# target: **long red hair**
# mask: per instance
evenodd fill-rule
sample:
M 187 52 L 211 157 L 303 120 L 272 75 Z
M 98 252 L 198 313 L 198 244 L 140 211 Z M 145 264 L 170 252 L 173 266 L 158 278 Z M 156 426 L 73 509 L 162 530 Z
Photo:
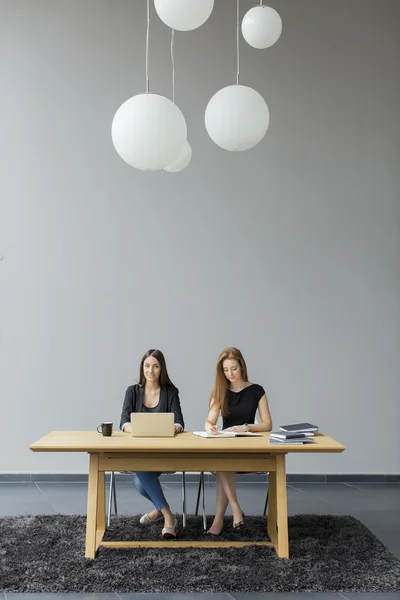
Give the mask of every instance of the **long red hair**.
M 228 396 L 228 389 L 229 383 L 223 371 L 223 361 L 227 359 L 233 359 L 238 361 L 241 369 L 241 375 L 244 382 L 248 382 L 247 366 L 240 350 L 234 347 L 227 347 L 222 351 L 217 360 L 215 380 L 210 400 L 210 405 L 214 400 L 219 406 L 224 417 L 228 414 L 227 406 Z

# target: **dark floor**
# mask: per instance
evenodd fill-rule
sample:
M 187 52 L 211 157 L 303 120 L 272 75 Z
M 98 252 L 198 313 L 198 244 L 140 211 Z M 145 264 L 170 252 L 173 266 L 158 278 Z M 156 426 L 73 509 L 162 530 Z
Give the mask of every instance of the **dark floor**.
M 389 549 L 393 554 L 400 558 L 400 483 L 290 483 L 287 488 L 289 514 L 303 513 L 326 514 L 351 514 L 363 522 Z M 86 514 L 86 501 L 87 487 L 86 483 L 60 482 L 0 482 L 0 517 L 21 514 Z M 211 594 L 106 594 L 63 594 L 71 600 L 117 600 L 118 595 L 123 600 L 166 600 L 170 597 L 174 600 L 204 600 L 211 596 L 213 600 L 282 600 L 294 594 L 277 593 L 263 594 L 259 593 Z M 239 499 L 246 514 L 253 515 L 262 514 L 266 491 L 266 484 L 258 483 L 238 483 Z M 132 485 L 126 482 L 117 482 L 118 514 L 135 514 L 147 512 L 150 507 L 147 501 L 132 490 Z M 341 598 L 364 600 L 400 600 L 400 590 L 395 593 L 348 594 L 320 593 L 296 594 L 296 596 L 307 596 L 311 600 L 337 600 Z M 174 512 L 181 512 L 181 484 L 165 482 L 164 486 L 167 498 Z M 196 483 L 187 483 L 187 513 L 194 512 L 197 487 Z M 208 514 L 213 514 L 215 503 L 215 493 L 213 484 L 206 484 L 206 506 Z M 54 594 L 29 594 L 30 600 L 57 600 L 62 595 Z M 0 600 L 17 600 L 26 594 L 0 593 Z

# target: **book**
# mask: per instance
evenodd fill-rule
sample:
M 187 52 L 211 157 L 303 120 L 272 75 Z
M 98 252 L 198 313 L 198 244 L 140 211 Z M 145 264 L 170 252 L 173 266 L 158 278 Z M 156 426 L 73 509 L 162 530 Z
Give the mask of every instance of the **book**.
M 295 432 L 275 431 L 271 431 L 270 433 L 270 437 L 273 437 L 281 439 L 302 438 L 309 437 L 313 437 L 315 433 L 311 432 Z
M 297 433 L 316 432 L 319 430 L 318 427 L 309 423 L 296 423 L 298 424 L 293 424 L 289 425 L 279 426 L 279 430 L 287 432 Z
M 300 445 L 308 443 L 315 443 L 313 438 L 310 437 L 290 439 L 283 439 L 270 437 L 269 439 L 271 444 L 278 444 L 276 445 L 283 444 L 300 444 Z
M 244 437 L 262 437 L 262 433 L 246 432 L 227 432 L 221 431 L 216 434 L 210 434 L 205 431 L 194 431 L 193 434 L 201 437 L 208 438 L 215 438 L 213 439 L 221 438 Z

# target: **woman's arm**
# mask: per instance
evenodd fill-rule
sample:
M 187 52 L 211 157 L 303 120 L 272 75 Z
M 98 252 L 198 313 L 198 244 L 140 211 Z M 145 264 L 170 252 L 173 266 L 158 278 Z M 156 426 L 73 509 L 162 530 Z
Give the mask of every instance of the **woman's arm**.
M 241 425 L 233 426 L 226 429 L 227 432 L 244 432 L 248 431 L 256 433 L 257 432 L 264 432 L 271 431 L 272 427 L 272 420 L 268 405 L 267 396 L 264 394 L 259 401 L 258 406 L 261 422 L 256 424 L 249 424 L 247 427 L 245 424 Z
M 130 416 L 133 411 L 134 413 L 134 395 L 132 386 L 127 388 L 123 405 L 122 410 L 120 422 L 120 429 L 126 432 L 131 432 L 131 423 L 130 425 L 131 418 Z
M 216 425 L 220 412 L 220 408 L 219 404 L 215 398 L 212 398 L 210 404 L 209 413 L 208 411 L 208 416 L 205 423 L 205 429 L 207 433 L 212 434 L 218 434 L 218 428 Z
M 272 420 L 270 412 L 266 395 L 264 394 L 261 398 L 258 404 L 258 408 L 261 421 L 261 423 L 253 424 L 249 425 L 249 431 L 254 432 L 264 432 L 271 431 L 272 427 Z
M 171 410 L 174 414 L 174 424 L 176 430 L 183 431 L 184 427 L 184 421 L 181 408 L 178 389 L 175 389 L 172 396 L 171 401 Z

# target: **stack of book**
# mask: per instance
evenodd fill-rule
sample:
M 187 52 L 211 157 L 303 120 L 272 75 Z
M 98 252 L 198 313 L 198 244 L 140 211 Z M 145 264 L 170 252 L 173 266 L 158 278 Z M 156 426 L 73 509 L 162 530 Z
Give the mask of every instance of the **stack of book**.
M 280 426 L 278 431 L 270 432 L 269 438 L 271 443 L 278 444 L 282 443 L 287 444 L 298 444 L 313 443 L 314 433 L 318 431 L 318 427 L 309 423 L 298 423 L 296 424 Z

